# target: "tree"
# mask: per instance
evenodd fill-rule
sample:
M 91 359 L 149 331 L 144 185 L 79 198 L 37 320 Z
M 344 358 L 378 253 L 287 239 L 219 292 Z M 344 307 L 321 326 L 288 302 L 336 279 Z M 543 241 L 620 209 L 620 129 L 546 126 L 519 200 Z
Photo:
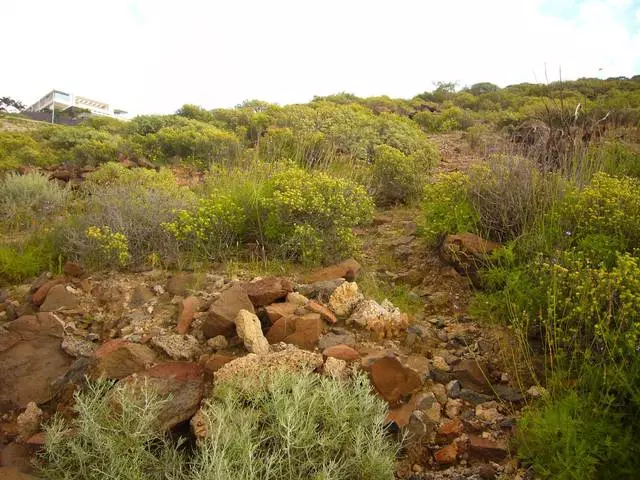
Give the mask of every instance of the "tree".
M 10 97 L 4 96 L 6 97 L 0 97 L 0 112 L 5 112 L 14 113 L 23 111 L 26 107 L 21 101 L 15 100 Z

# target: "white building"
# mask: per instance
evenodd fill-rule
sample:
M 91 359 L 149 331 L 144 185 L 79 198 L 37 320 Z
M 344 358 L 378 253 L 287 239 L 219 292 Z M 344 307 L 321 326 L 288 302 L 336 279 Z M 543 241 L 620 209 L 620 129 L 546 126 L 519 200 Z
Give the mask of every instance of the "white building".
M 58 90 L 53 90 L 25 110 L 32 112 L 38 112 L 47 109 L 57 111 L 63 111 L 72 107 L 80 108 L 89 110 L 92 114 L 112 117 L 117 118 L 125 118 L 127 112 L 119 109 L 112 109 L 108 103 L 69 93 Z

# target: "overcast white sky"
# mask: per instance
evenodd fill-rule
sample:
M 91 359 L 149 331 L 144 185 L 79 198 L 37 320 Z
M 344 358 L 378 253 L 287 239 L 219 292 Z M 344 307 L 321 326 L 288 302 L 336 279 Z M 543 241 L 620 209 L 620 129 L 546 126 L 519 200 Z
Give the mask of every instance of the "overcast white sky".
M 282 104 L 308 101 L 314 96 L 346 91 L 363 96 L 387 94 L 396 97 L 408 97 L 433 88 L 433 81 L 457 81 L 462 86 L 488 80 L 502 86 L 514 83 L 544 81 L 545 63 L 550 80 L 557 80 L 559 65 L 564 78 L 630 76 L 640 73 L 640 0 L 225 0 L 196 1 L 192 0 L 2 0 L 0 11 L 0 44 L 2 48 L 0 96 L 8 95 L 30 104 L 53 88 L 93 97 L 134 113 L 172 112 L 187 102 L 210 108 L 232 106 L 246 99 L 259 99 Z

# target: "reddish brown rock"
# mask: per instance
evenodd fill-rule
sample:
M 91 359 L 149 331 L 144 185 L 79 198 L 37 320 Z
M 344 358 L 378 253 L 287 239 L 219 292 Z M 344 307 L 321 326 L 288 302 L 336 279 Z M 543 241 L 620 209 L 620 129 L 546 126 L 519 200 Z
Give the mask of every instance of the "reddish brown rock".
M 456 418 L 452 420 L 441 425 L 437 432 L 436 440 L 440 442 L 451 442 L 460 436 L 464 431 L 464 424 L 460 418 Z
M 265 307 L 265 311 L 268 319 L 272 326 L 276 322 L 281 318 L 290 316 L 294 314 L 299 307 L 299 305 L 289 302 L 282 302 L 278 303 L 274 303 Z
M 337 322 L 337 318 L 330 309 L 321 304 L 311 300 L 304 305 L 305 308 L 310 311 L 319 314 L 321 318 L 331 324 L 335 324 Z
M 291 281 L 285 278 L 279 277 L 269 277 L 264 279 L 248 283 L 244 285 L 248 296 L 254 306 L 259 307 L 269 305 L 278 300 L 285 298 L 287 294 L 293 291 L 293 285 Z
M 357 261 L 351 258 L 337 264 L 324 268 L 304 277 L 303 280 L 304 283 L 312 283 L 322 281 L 332 280 L 340 278 L 344 278 L 348 281 L 353 282 L 357 277 L 361 267 Z
M 178 320 L 176 329 L 179 334 L 186 334 L 189 330 L 191 324 L 193 320 L 195 314 L 198 309 L 198 300 L 195 296 L 190 296 L 181 301 L 179 305 Z
M 346 361 L 351 361 L 359 359 L 359 355 L 358 351 L 347 345 L 341 344 L 342 345 L 337 345 L 327 348 L 322 352 L 324 357 L 332 357 Z
M 0 467 L 0 478 L 3 480 L 39 480 L 38 478 L 28 474 L 21 472 L 20 469 L 13 467 Z
M 169 278 L 167 282 L 167 290 L 171 295 L 182 296 L 186 296 L 187 291 L 190 285 L 192 285 L 194 281 L 193 275 L 182 273 L 177 273 Z
M 492 394 L 493 390 L 490 383 L 484 374 L 488 375 L 488 370 L 486 366 L 479 364 L 475 359 L 464 359 L 454 366 L 451 372 L 454 378 L 460 382 L 463 388 L 470 389 L 481 393 Z
M 403 428 L 409 425 L 412 413 L 416 410 L 416 397 L 412 396 L 410 400 L 406 403 L 398 407 L 389 410 L 387 416 L 387 422 L 393 422 L 399 427 Z
M 191 418 L 198 410 L 204 394 L 203 367 L 197 363 L 187 362 L 165 362 L 120 380 L 120 382 L 138 382 L 143 381 L 161 395 L 167 401 L 162 404 L 157 415 L 157 425 L 160 430 L 167 430 Z
M 95 353 L 95 377 L 103 376 L 113 379 L 120 379 L 143 370 L 156 361 L 156 354 L 148 346 L 130 342 L 120 339 L 105 342 Z
M 64 285 L 59 284 L 52 287 L 47 294 L 45 299 L 40 308 L 40 312 L 52 312 L 67 309 L 73 309 L 77 307 L 79 303 L 78 297 L 72 293 L 68 291 Z
M 434 457 L 436 462 L 440 465 L 450 465 L 455 463 L 457 458 L 458 450 L 456 445 L 452 443 L 452 444 L 446 446 L 435 452 Z
M 240 310 L 246 310 L 252 313 L 255 313 L 254 307 L 249 298 L 245 289 L 239 285 L 235 285 L 222 292 L 221 296 L 212 304 L 203 325 L 203 330 L 204 334 L 207 338 L 211 338 L 221 335 L 231 339 L 236 333 L 235 318 Z
M 486 439 L 478 435 L 469 435 L 469 446 L 468 450 L 470 456 L 481 459 L 501 460 L 507 457 L 508 453 L 508 449 L 505 443 L 495 441 L 491 439 Z
M 201 362 L 205 370 L 209 373 L 214 373 L 220 369 L 224 365 L 234 360 L 235 357 L 224 355 L 216 354 L 212 354 L 202 361 Z
M 420 374 L 414 370 L 405 366 L 394 353 L 389 353 L 382 356 L 364 359 L 363 363 L 365 368 L 369 373 L 373 385 L 380 395 L 391 405 L 396 405 L 401 399 L 410 394 L 422 385 L 422 380 Z
M 46 282 L 38 288 L 31 298 L 32 303 L 37 306 L 40 306 L 44 301 L 51 288 L 63 282 L 63 279 L 54 279 Z
M 62 350 L 61 345 L 63 334 L 62 324 L 50 313 L 38 313 L 37 315 L 23 316 L 4 325 L 0 330 L 0 413 L 8 409 L 23 408 L 31 401 L 40 404 L 50 400 L 56 392 L 52 386 L 58 379 L 64 376 L 74 359 Z
M 78 278 L 84 276 L 84 271 L 81 265 L 75 262 L 67 261 L 63 267 L 63 271 L 67 276 L 74 277 Z
M 444 260 L 450 264 L 460 273 L 469 276 L 476 283 L 479 281 L 477 277 L 477 272 L 479 268 L 486 264 L 487 257 L 502 245 L 484 239 L 472 233 L 461 233 L 456 235 L 447 235 L 441 247 L 440 251 Z
M 323 324 L 319 314 L 311 313 L 305 315 L 284 317 L 277 321 L 268 331 L 266 337 L 270 344 L 282 342 L 293 344 L 308 350 L 312 350 L 316 344 L 322 332 Z

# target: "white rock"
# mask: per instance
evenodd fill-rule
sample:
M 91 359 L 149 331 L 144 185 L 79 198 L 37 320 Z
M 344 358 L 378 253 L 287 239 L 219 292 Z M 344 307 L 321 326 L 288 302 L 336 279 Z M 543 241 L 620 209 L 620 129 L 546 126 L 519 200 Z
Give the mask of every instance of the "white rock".
M 200 347 L 196 338 L 190 335 L 169 334 L 156 336 L 151 339 L 151 344 L 156 347 L 164 351 L 168 356 L 174 360 L 191 360 L 197 357 L 200 352 Z
M 332 378 L 337 379 L 344 379 L 347 374 L 347 362 L 343 360 L 332 357 L 328 357 L 325 363 L 323 368 L 324 374 Z
M 260 321 L 256 315 L 246 310 L 240 310 L 235 318 L 235 322 L 238 335 L 242 340 L 246 349 L 251 353 L 260 354 L 260 355 L 269 353 L 269 344 L 262 331 Z
M 442 371 L 447 372 L 451 371 L 451 368 L 443 357 L 439 356 L 434 356 L 432 361 L 433 367 L 437 369 Z
M 344 282 L 334 290 L 329 299 L 329 308 L 339 317 L 345 318 L 349 316 L 360 301 L 364 298 L 361 292 L 359 292 L 357 283 L 353 282 Z
M 445 413 L 448 418 L 452 419 L 459 416 L 463 404 L 462 400 L 458 399 L 449 399 L 445 406 Z
M 366 328 L 373 322 L 381 320 L 388 316 L 390 312 L 375 301 L 370 299 L 368 300 L 364 300 L 359 303 L 353 313 L 347 321 L 347 324 L 354 323 L 363 328 Z M 342 285 L 349 285 L 346 283 Z
M 226 348 L 228 345 L 228 340 L 222 335 L 218 335 L 218 336 L 211 338 L 207 341 L 207 345 L 216 350 L 220 350 Z
M 486 422 L 491 423 L 495 423 L 505 418 L 497 411 L 498 404 L 494 401 L 489 401 L 476 406 L 475 411 L 476 417 Z
M 41 421 L 44 412 L 39 408 L 35 402 L 29 402 L 26 407 L 25 411 L 17 416 L 18 434 L 18 441 L 25 441 L 30 437 L 39 431 Z
M 286 300 L 287 302 L 302 306 L 304 306 L 309 300 L 307 297 L 297 292 L 291 292 L 287 295 Z
M 527 393 L 530 397 L 535 398 L 539 398 L 547 395 L 549 393 L 548 392 L 545 388 L 540 386 L 534 385 L 527 390 Z

